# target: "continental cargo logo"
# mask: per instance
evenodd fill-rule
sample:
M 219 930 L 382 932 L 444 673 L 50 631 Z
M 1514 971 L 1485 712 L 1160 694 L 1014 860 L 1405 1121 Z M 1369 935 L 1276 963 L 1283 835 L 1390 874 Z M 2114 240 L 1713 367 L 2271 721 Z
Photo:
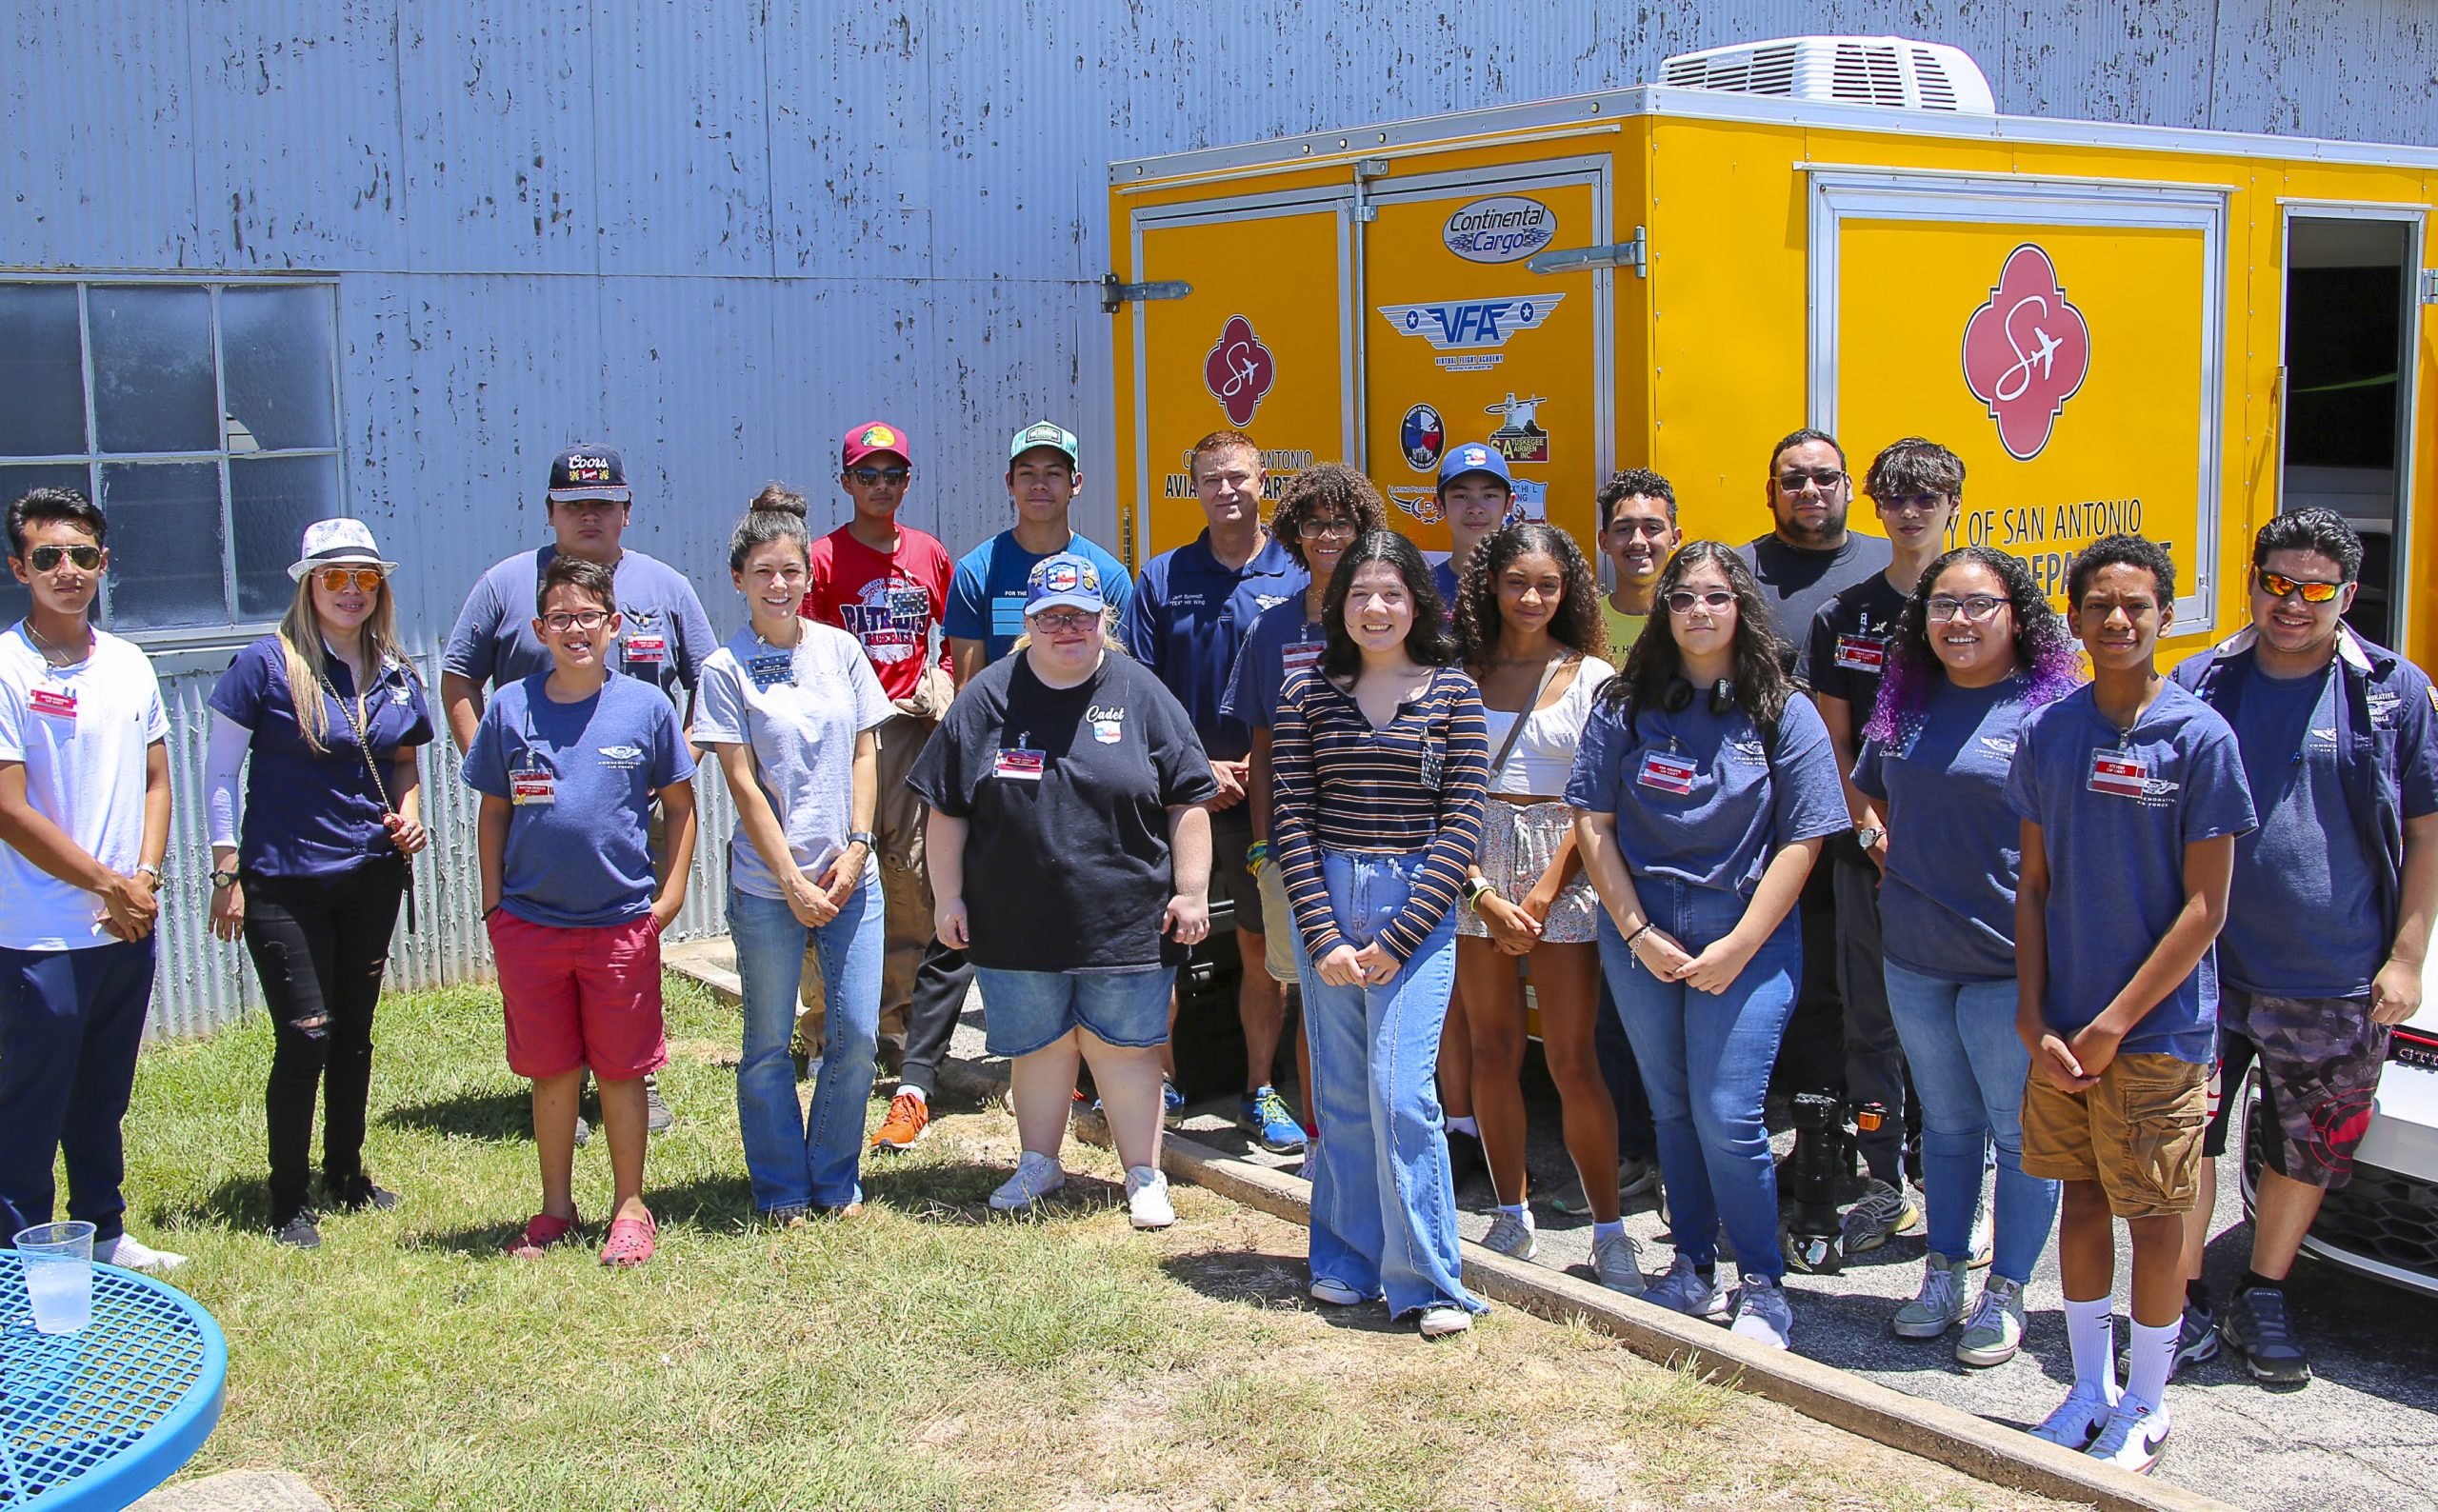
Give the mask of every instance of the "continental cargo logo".
M 1519 261 L 1547 247 L 1556 236 L 1555 215 L 1540 202 L 1518 196 L 1496 196 L 1474 201 L 1451 212 L 1443 227 L 1443 240 L 1449 251 L 1468 261 L 1486 264 L 1502 264 Z
M 1400 334 L 1423 338 L 1440 354 L 1434 361 L 1449 371 L 1482 370 L 1503 363 L 1505 344 L 1519 331 L 1534 329 L 1546 322 L 1564 295 L 1558 292 L 1529 296 L 1420 303 L 1377 307 L 1378 311 Z
M 2084 383 L 2090 364 L 2089 329 L 2080 310 L 2068 301 L 2048 254 L 2039 245 L 2026 243 L 2010 251 L 1989 298 L 1968 319 L 1963 335 L 1962 365 L 1968 388 L 1987 408 L 2008 453 L 2018 461 L 2028 461 L 2044 450 L 2064 407 Z

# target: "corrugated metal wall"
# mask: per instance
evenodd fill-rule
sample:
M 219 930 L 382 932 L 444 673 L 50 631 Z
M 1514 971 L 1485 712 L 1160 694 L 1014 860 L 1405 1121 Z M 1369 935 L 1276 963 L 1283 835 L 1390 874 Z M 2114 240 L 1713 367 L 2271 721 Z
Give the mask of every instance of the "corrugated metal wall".
M 908 515 L 963 549 L 1005 522 L 1003 437 L 1037 414 L 1061 418 L 1085 440 L 1084 525 L 1106 539 L 1116 515 L 1099 470 L 1112 402 L 1106 325 L 1093 301 L 1106 236 L 1101 166 L 1115 158 L 1632 84 L 1673 51 L 1799 31 L 1892 31 L 1964 45 L 1988 70 L 2004 111 L 2382 140 L 2438 141 L 2438 8 L 2391 0 L 2066 0 L 2062 3 L 1741 3 L 1622 9 L 1569 0 L 1514 17 L 1385 0 L 1239 9 L 1101 0 L 914 4 L 854 15 L 802 7 L 561 0 L 507 9 L 443 0 L 14 0 L 0 26 L 0 96 L 12 102 L 0 149 L 0 266 L 50 270 L 307 272 L 337 276 L 349 500 L 407 567 L 398 584 L 410 644 L 429 659 L 470 581 L 494 559 L 543 538 L 540 472 L 563 443 L 603 438 L 624 449 L 639 492 L 629 542 L 687 570 L 722 627 L 742 619 L 725 575 L 725 533 L 745 498 L 771 476 L 804 485 L 820 526 L 844 507 L 825 483 L 844 427 L 878 413 L 908 427 L 920 452 Z M 254 991 L 234 949 L 210 943 L 202 916 L 201 702 L 219 655 L 173 662 L 180 826 L 158 1025 L 186 1033 L 230 1021 Z M 401 940 L 397 981 L 425 985 L 486 968 L 471 900 L 470 819 L 450 758 L 426 774 L 438 845 L 423 865 L 424 929 Z M 707 791 L 701 884 L 716 874 L 726 804 Z M 716 928 L 716 886 L 697 885 L 685 929 Z

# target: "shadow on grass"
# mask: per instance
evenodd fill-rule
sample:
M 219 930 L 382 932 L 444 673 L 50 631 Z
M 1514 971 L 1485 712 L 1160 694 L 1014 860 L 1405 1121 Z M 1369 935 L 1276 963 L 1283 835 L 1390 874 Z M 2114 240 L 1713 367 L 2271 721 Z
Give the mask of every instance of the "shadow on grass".
M 254 1233 L 267 1232 L 270 1224 L 270 1199 L 267 1177 L 260 1172 L 224 1177 L 199 1203 L 164 1205 L 156 1216 L 178 1227 L 216 1227 L 237 1232 Z
M 530 1143 L 531 1138 L 531 1105 L 530 1090 L 522 1086 L 468 1087 L 442 1097 L 390 1106 L 380 1113 L 376 1122 L 383 1126 L 498 1143 Z M 597 1116 L 588 1099 L 586 1117 Z
M 1333 1327 L 1355 1332 L 1393 1333 L 1411 1327 L 1390 1322 L 1384 1304 L 1377 1302 L 1348 1307 L 1318 1303 L 1309 1296 L 1309 1264 L 1305 1254 L 1238 1249 L 1207 1249 L 1170 1255 L 1161 1262 L 1162 1269 L 1176 1282 L 1211 1300 L 1268 1310 L 1290 1310 L 1311 1313 Z

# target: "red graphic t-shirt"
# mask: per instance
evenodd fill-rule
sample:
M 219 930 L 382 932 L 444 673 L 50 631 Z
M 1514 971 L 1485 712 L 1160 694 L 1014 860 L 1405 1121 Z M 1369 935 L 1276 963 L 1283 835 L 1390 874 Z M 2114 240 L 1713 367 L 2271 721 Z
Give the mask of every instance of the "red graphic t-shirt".
M 941 542 L 928 533 L 900 524 L 898 550 L 887 556 L 859 542 L 842 526 L 810 546 L 810 584 L 802 611 L 807 618 L 841 627 L 860 641 L 885 691 L 893 699 L 912 697 L 920 683 L 933 629 L 942 620 L 954 566 Z M 941 660 L 946 663 L 946 643 L 943 637 Z

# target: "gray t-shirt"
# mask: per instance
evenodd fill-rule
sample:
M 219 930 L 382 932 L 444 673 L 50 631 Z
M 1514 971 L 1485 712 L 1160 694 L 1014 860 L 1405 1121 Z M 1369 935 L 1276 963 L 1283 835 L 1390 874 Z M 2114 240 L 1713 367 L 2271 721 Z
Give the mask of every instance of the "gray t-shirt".
M 1844 544 L 1832 550 L 1812 550 L 1791 546 L 1772 532 L 1747 545 L 1740 552 L 1753 571 L 1762 593 L 1775 611 L 1777 632 L 1794 647 L 1796 675 L 1809 681 L 1810 630 L 1816 615 L 1839 591 L 1887 570 L 1892 560 L 1892 549 L 1887 539 L 1849 531 Z
M 891 718 L 894 711 L 857 639 L 833 627 L 808 622 L 793 651 L 770 647 L 748 627 L 705 661 L 689 737 L 698 746 L 739 745 L 750 747 L 759 786 L 777 817 L 798 869 L 816 880 L 843 847 L 851 826 L 853 760 L 857 735 Z M 729 859 L 730 886 L 753 896 L 776 899 L 786 895 L 740 821 L 732 832 Z
M 705 659 L 719 643 L 692 587 L 679 571 L 641 551 L 625 549 L 613 574 L 623 626 L 618 647 L 608 659 L 612 669 L 655 686 L 676 704 L 676 686 L 697 687 Z M 497 689 L 552 666 L 550 655 L 531 630 L 540 574 L 557 552 L 554 545 L 511 555 L 487 571 L 469 595 L 450 632 L 444 655 L 443 669 Z

